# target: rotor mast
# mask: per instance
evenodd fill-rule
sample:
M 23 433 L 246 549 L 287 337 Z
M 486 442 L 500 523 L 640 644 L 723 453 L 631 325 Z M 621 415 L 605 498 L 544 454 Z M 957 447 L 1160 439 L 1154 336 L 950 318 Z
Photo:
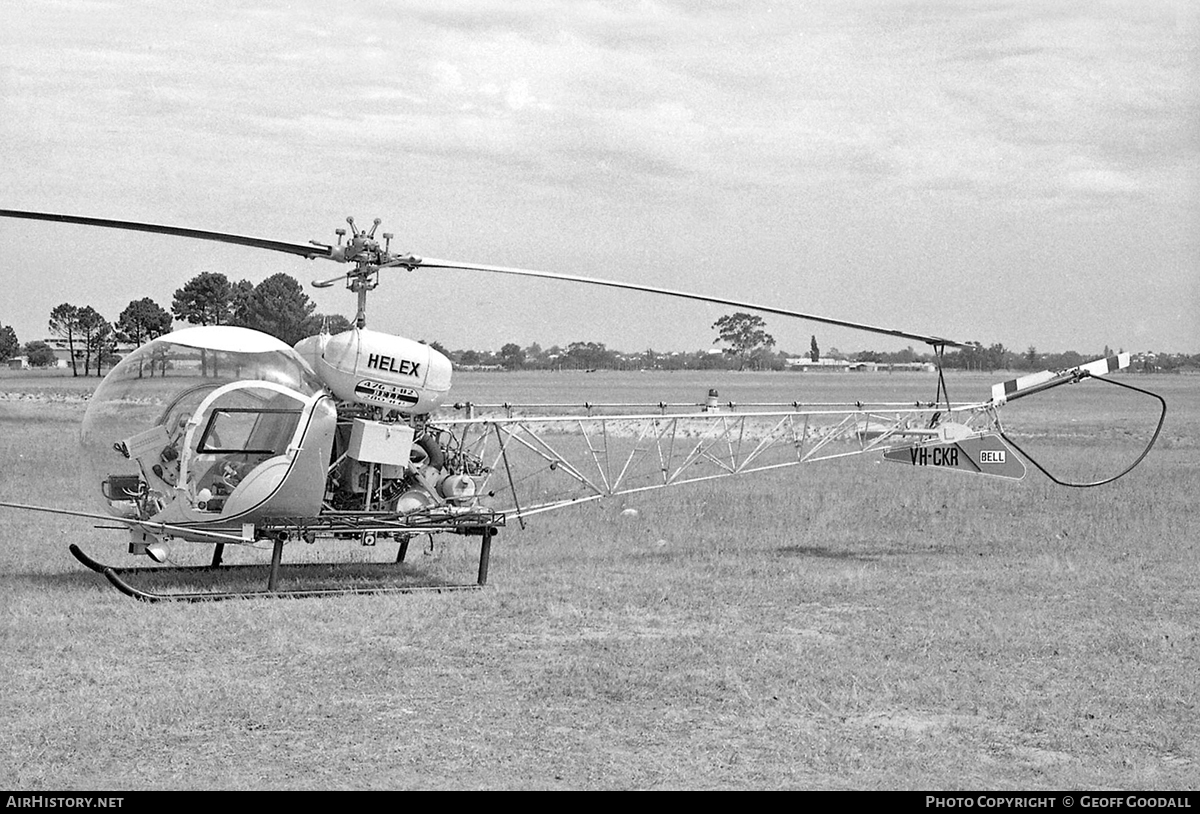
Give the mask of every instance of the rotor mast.
M 367 293 L 378 286 L 378 265 L 365 258 L 356 260 L 356 270 L 347 275 L 347 287 L 356 294 L 357 304 L 355 324 L 360 329 L 364 328 L 366 323 L 366 307 Z M 378 245 L 374 240 L 374 234 L 381 222 L 381 218 L 375 218 L 370 233 L 358 230 L 352 216 L 347 216 L 346 220 L 352 232 L 351 244 L 356 249 L 354 257 L 361 257 L 365 251 L 378 256 Z M 340 228 L 334 231 L 338 236 L 338 247 L 346 231 Z M 383 234 L 390 244 L 391 232 Z
M 343 246 L 343 239 L 347 233 L 345 229 L 339 228 L 334 231 L 338 238 L 337 246 L 330 248 L 329 259 L 339 262 L 354 263 L 354 269 L 331 279 L 313 281 L 312 286 L 325 289 L 344 277 L 348 289 L 356 294 L 357 301 L 356 326 L 361 329 L 366 325 L 366 305 L 367 293 L 377 287 L 379 269 L 386 267 L 401 266 L 411 270 L 421 264 L 421 259 L 412 255 L 391 255 L 390 242 L 394 235 L 389 232 L 382 233 L 383 246 L 375 238 L 375 233 L 382 221 L 376 217 L 370 230 L 358 229 L 352 216 L 347 216 L 346 221 L 350 227 L 350 238 Z M 310 241 L 315 245 L 324 245 L 314 241 Z

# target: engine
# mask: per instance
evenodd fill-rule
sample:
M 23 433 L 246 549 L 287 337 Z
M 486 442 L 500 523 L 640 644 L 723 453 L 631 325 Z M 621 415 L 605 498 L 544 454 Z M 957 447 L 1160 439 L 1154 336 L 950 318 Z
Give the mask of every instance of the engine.
M 339 511 L 382 511 L 406 513 L 437 506 L 469 508 L 476 505 L 486 478 L 486 471 L 479 460 L 458 450 L 449 434 L 420 423 L 412 424 L 399 420 L 382 420 L 347 417 L 339 420 L 326 498 Z

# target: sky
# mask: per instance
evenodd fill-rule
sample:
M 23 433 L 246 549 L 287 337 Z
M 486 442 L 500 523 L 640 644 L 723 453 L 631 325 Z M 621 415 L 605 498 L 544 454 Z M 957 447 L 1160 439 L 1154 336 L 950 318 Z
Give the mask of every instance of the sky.
M 611 2 L 516 0 L 328 3 L 224 0 L 188 3 L 6 0 L 0 12 L 0 207 L 159 223 L 296 242 L 331 241 L 347 215 L 396 235 L 391 247 L 423 256 L 630 281 L 1018 350 L 1200 352 L 1200 5 L 1182 0 L 901 0 L 790 2 Z M 457 349 L 594 341 L 622 351 L 713 348 L 715 320 L 734 309 L 572 284 L 458 271 L 392 271 L 367 301 L 369 326 Z M 22 342 L 45 337 L 50 309 L 63 302 L 92 306 L 113 321 L 130 301 L 148 296 L 169 309 L 173 292 L 202 271 L 255 282 L 282 271 L 304 282 L 339 273 L 330 262 L 172 237 L 0 219 L 0 324 L 13 326 Z M 765 318 L 778 349 L 805 353 L 814 334 L 822 349 L 892 351 L 908 341 L 773 316 Z M 320 312 L 354 314 L 350 292 L 308 289 Z

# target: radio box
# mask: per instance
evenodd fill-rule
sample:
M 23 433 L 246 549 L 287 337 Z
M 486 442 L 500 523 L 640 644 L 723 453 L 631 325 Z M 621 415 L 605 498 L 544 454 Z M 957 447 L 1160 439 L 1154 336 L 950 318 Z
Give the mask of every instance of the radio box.
M 365 462 L 405 466 L 409 464 L 414 432 L 412 427 L 402 424 L 355 419 L 352 426 L 350 441 L 347 453 L 350 458 Z

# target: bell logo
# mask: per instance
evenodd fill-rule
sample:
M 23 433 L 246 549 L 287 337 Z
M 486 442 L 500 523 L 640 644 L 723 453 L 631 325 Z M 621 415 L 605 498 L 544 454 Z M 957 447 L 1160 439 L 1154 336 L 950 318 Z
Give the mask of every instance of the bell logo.
M 979 455 L 979 464 L 1004 464 L 1006 461 L 1006 450 L 980 450 Z

